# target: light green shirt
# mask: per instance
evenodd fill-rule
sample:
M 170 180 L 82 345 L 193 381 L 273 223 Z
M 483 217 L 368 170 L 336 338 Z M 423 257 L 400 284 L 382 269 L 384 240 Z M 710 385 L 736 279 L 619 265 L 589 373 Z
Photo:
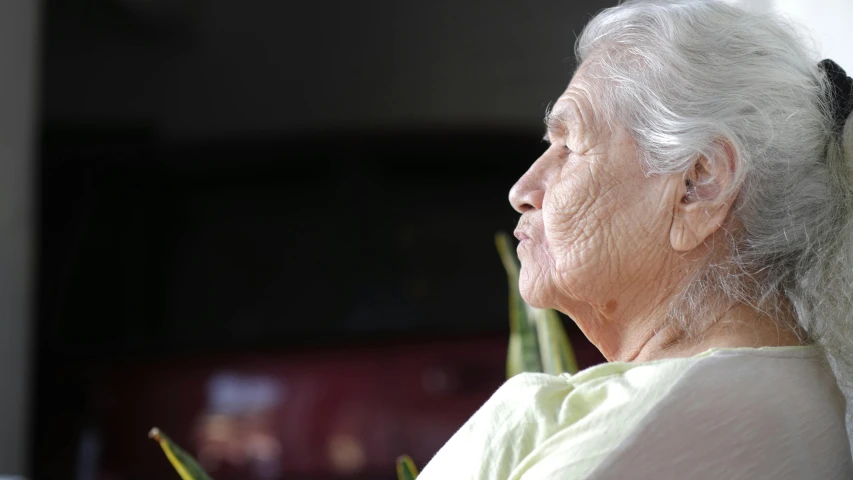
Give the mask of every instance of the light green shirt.
M 437 453 L 421 474 L 418 480 L 479 479 L 698 478 L 752 479 L 853 478 L 853 469 L 844 421 L 844 402 L 831 375 L 824 367 L 814 347 L 775 347 L 771 348 L 711 350 L 695 357 L 636 363 L 605 363 L 572 375 L 521 374 L 507 381 Z

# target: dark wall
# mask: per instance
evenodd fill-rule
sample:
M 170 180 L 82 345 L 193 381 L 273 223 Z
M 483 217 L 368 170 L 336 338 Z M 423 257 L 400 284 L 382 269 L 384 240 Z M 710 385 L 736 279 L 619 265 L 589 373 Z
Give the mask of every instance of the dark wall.
M 281 2 L 88 0 L 83 2 L 49 2 L 45 11 L 43 52 L 41 249 L 40 320 L 44 337 L 68 351 L 139 348 L 199 335 L 199 342 L 274 339 L 276 334 L 323 333 L 503 328 L 505 286 L 491 238 L 496 230 L 512 230 L 516 217 L 505 199 L 510 186 L 540 152 L 541 117 L 546 104 L 559 96 L 574 69 L 573 38 L 592 13 L 612 2 Z
M 267 346 L 363 335 L 492 331 L 506 329 L 506 279 L 494 246 L 495 231 L 513 231 L 517 217 L 505 199 L 513 178 L 538 154 L 542 144 L 535 136 L 475 131 L 318 136 L 262 141 L 224 141 L 178 146 L 158 146 L 146 137 L 51 135 L 43 154 L 55 162 L 43 169 L 42 329 L 51 348 L 71 353 L 105 354 L 156 349 Z
M 544 108 L 564 89 L 574 68 L 573 41 L 593 12 L 616 2 L 609 0 L 512 2 L 439 0 L 433 1 L 302 2 L 268 1 L 246 3 L 227 0 L 189 1 L 173 15 L 153 15 L 120 6 L 169 3 L 91 0 L 83 2 L 51 2 L 48 10 L 45 67 L 44 114 L 48 124 L 125 122 L 152 124 L 177 137 L 269 133 L 306 129 L 465 126 L 538 129 Z

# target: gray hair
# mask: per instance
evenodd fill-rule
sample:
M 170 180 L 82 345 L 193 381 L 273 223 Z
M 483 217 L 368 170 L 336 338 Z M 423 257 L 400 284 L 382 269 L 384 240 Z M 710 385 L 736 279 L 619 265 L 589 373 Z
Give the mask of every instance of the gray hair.
M 713 299 L 750 304 L 781 319 L 795 316 L 800 327 L 825 355 L 847 399 L 849 434 L 853 393 L 853 179 L 853 122 L 848 118 L 842 132 L 834 126 L 831 85 L 818 66 L 818 60 L 792 26 L 778 16 L 746 11 L 729 3 L 707 0 L 675 1 L 630 1 L 594 16 L 577 41 L 577 57 L 594 77 L 599 110 L 609 123 L 624 127 L 637 142 L 648 175 L 686 173 L 700 155 L 712 160 L 726 141 L 735 152 L 735 180 L 732 188 L 740 188 L 730 215 L 739 227 L 728 233 L 725 259 L 708 259 L 672 307 L 671 319 L 688 332 L 699 330 L 694 320 L 713 310 Z

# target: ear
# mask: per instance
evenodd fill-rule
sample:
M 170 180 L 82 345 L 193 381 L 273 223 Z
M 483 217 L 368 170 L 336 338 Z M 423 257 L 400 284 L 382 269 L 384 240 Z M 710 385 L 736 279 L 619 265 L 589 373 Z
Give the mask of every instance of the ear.
M 735 153 L 731 143 L 721 142 L 715 152 L 713 157 L 699 156 L 692 167 L 684 176 L 684 181 L 679 184 L 671 229 L 670 242 L 675 251 L 688 252 L 705 243 L 708 238 L 724 225 L 738 192 L 738 188 L 732 188 L 735 177 Z

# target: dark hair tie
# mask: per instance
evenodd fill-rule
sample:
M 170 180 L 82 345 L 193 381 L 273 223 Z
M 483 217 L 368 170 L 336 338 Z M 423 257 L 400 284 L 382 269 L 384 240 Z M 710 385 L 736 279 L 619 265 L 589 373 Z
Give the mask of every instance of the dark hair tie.
M 831 102 L 833 109 L 836 131 L 840 133 L 843 129 L 847 118 L 853 110 L 853 81 L 837 63 L 830 59 L 824 59 L 818 64 L 819 68 L 823 70 L 833 88 Z

